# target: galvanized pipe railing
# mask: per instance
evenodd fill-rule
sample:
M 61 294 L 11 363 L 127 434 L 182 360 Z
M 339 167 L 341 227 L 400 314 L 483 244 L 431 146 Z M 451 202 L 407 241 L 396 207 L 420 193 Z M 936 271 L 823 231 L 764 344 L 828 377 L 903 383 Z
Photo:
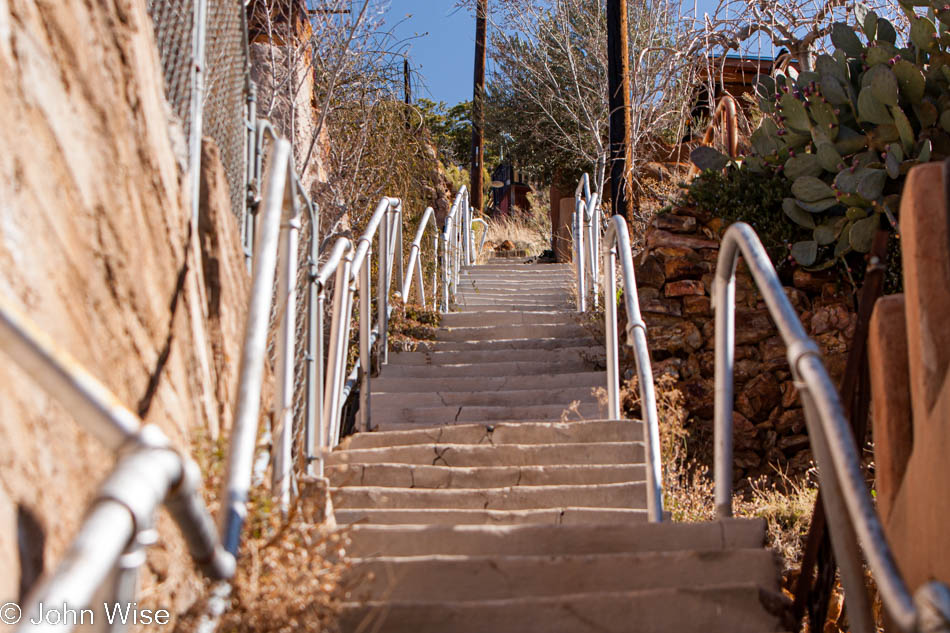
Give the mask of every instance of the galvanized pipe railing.
M 618 360 L 619 350 L 616 297 L 616 270 L 618 257 L 623 278 L 623 299 L 627 314 L 627 344 L 633 348 L 637 369 L 642 417 L 647 481 L 647 515 L 651 522 L 663 521 L 663 497 L 658 424 L 655 390 L 646 333 L 646 326 L 641 317 L 628 230 L 625 219 L 618 215 L 611 218 L 605 236 L 603 269 L 604 273 L 605 320 L 608 396 L 608 417 L 615 420 L 621 419 L 619 365 Z
M 597 282 L 599 274 L 601 231 L 602 219 L 598 193 L 591 191 L 588 173 L 584 173 L 575 191 L 575 207 L 572 217 L 572 225 L 577 292 L 577 312 L 586 312 L 589 301 L 596 308 L 598 304 Z
M 454 296 L 456 292 L 462 266 L 474 265 L 471 227 L 473 218 L 467 188 L 462 186 L 455 199 L 446 218 L 442 234 L 443 280 L 441 311 L 444 313 L 450 310 L 450 294 Z
M 109 597 L 134 602 L 135 583 L 144 548 L 154 540 L 154 513 L 160 505 L 165 505 L 184 536 L 191 556 L 206 575 L 214 579 L 230 578 L 235 571 L 234 557 L 222 547 L 200 493 L 201 477 L 196 465 L 173 449 L 164 433 L 153 425 L 143 425 L 137 416 L 121 404 L 116 396 L 48 338 L 20 311 L 0 296 L 0 348 L 48 393 L 74 414 L 77 421 L 120 456 L 118 463 L 102 486 L 62 562 L 33 589 L 23 605 L 25 614 L 38 614 L 39 605 L 67 604 L 76 611 L 89 607 L 95 595 L 103 589 Z M 31 624 L 28 616 L 20 625 L 24 629 Z M 56 626 L 57 630 L 68 630 L 72 626 Z M 115 582 L 111 587 L 103 587 L 111 579 Z
M 414 279 L 418 274 L 419 284 L 418 296 L 422 307 L 426 307 L 426 301 L 424 279 L 421 257 L 420 258 L 422 240 L 425 232 L 430 223 L 435 226 L 436 222 L 433 207 L 428 207 L 425 211 L 419 225 L 415 236 L 410 248 L 410 255 L 405 278 L 398 294 L 404 301 L 409 299 Z M 437 285 L 438 265 L 439 237 L 437 230 L 433 230 L 433 251 L 436 263 L 433 284 L 433 292 Z M 434 294 L 433 304 L 437 301 Z
M 752 228 L 742 222 L 729 227 L 722 239 L 713 290 L 715 314 L 715 505 L 720 517 L 732 516 L 732 423 L 735 331 L 735 272 L 739 255 L 743 257 L 787 348 L 788 361 L 803 404 L 810 441 L 817 462 L 823 501 L 834 553 L 840 569 L 852 631 L 870 633 L 875 630 L 865 585 L 862 552 L 877 585 L 884 607 L 898 628 L 906 633 L 950 632 L 950 589 L 942 583 L 931 582 L 924 585 L 912 596 L 894 560 L 865 483 L 857 448 L 834 386 L 821 360 L 818 348 L 807 335 L 783 290 L 771 262 Z

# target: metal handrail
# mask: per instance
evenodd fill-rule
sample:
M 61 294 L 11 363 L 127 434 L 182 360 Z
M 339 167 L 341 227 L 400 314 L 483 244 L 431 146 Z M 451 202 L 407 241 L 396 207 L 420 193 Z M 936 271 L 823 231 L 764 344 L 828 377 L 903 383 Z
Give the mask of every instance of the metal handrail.
M 603 268 L 604 272 L 606 348 L 608 393 L 608 414 L 611 419 L 621 420 L 618 351 L 618 333 L 616 307 L 616 266 L 618 256 L 623 277 L 623 297 L 627 315 L 627 344 L 632 347 L 636 361 L 644 437 L 647 483 L 647 511 L 649 522 L 659 522 L 663 520 L 663 497 L 656 398 L 645 325 L 640 312 L 630 241 L 626 221 L 622 216 L 616 215 L 609 221 L 605 241 Z
M 461 266 L 468 266 L 473 264 L 472 253 L 472 212 L 467 188 L 463 185 L 458 192 L 446 218 L 442 234 L 443 277 L 442 304 L 441 308 L 443 313 L 448 312 L 450 308 L 450 296 L 456 293 L 461 271 Z
M 722 238 L 713 289 L 715 313 L 715 505 L 720 518 L 732 516 L 732 425 L 735 330 L 735 273 L 738 257 L 742 255 L 786 346 L 789 365 L 803 404 L 810 442 L 817 462 L 823 501 L 834 553 L 840 569 L 852 631 L 868 632 L 875 631 L 864 580 L 862 551 L 879 590 L 883 605 L 899 629 L 906 632 L 950 631 L 950 589 L 942 583 L 930 582 L 923 585 L 912 596 L 896 564 L 864 481 L 857 448 L 834 386 L 821 360 L 818 347 L 807 335 L 784 291 L 772 265 L 754 230 L 745 223 L 732 224 Z
M 95 595 L 111 577 L 114 581 L 109 594 L 121 602 L 134 602 L 135 582 L 145 547 L 154 541 L 154 515 L 160 505 L 165 505 L 184 536 L 191 556 L 205 575 L 213 579 L 231 578 L 235 569 L 234 557 L 222 547 L 200 493 L 201 475 L 196 464 L 173 449 L 166 435 L 155 425 L 143 425 L 140 419 L 122 404 L 114 394 L 55 344 L 27 317 L 4 298 L 0 296 L 0 348 L 48 393 L 74 414 L 75 419 L 121 458 L 104 482 L 63 560 L 32 589 L 23 606 L 26 613 L 37 613 L 40 604 L 66 604 L 78 610 L 90 606 Z M 36 630 L 27 617 L 20 626 Z
M 424 213 L 411 246 L 410 256 L 404 281 L 398 295 L 404 300 L 408 300 L 412 287 L 416 272 L 418 273 L 419 283 L 419 290 L 418 294 L 422 308 L 426 308 L 426 301 L 423 270 L 420 256 L 422 239 L 429 224 L 436 225 L 436 221 L 433 208 L 429 206 Z M 433 251 L 436 263 L 433 281 L 433 291 L 437 288 L 438 270 L 439 234 L 434 230 L 433 239 Z M 433 295 L 433 304 L 437 298 Z
M 663 496 L 661 460 L 655 390 L 645 324 L 641 316 L 629 235 L 625 219 L 617 214 L 607 222 L 605 235 L 601 236 L 601 212 L 598 192 L 591 192 L 589 176 L 584 173 L 575 191 L 575 208 L 573 216 L 573 240 L 579 313 L 586 313 L 588 297 L 596 308 L 599 294 L 604 295 L 607 374 L 608 417 L 621 420 L 619 362 L 619 342 L 617 322 L 616 281 L 617 258 L 620 257 L 620 268 L 623 278 L 623 297 L 628 319 L 626 331 L 628 344 L 633 350 L 637 367 L 641 406 L 647 479 L 647 515 L 651 522 L 663 521 Z M 603 266 L 601 267 L 601 241 L 603 241 Z
M 572 230 L 574 238 L 575 264 L 577 283 L 577 312 L 586 312 L 589 299 L 596 309 L 599 300 L 596 288 L 599 272 L 602 212 L 599 202 L 599 193 L 591 191 L 588 173 L 584 173 L 575 191 L 575 207 L 572 217 Z

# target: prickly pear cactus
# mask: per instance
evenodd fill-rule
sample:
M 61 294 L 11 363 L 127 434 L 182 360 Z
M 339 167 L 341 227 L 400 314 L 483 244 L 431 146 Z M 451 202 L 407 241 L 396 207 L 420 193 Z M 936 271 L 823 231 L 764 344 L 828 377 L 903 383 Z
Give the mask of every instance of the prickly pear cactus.
M 818 56 L 814 71 L 757 77 L 756 93 L 762 111 L 769 114 L 750 138 L 754 153 L 744 159 L 741 169 L 781 171 L 791 182 L 793 197 L 784 199 L 783 210 L 788 219 L 811 233 L 811 237 L 791 245 L 791 256 L 802 266 L 826 269 L 851 252 L 868 253 L 875 230 L 888 224 L 896 230 L 900 191 L 909 168 L 950 154 L 950 3 L 913 0 L 900 4 L 911 22 L 910 32 L 898 35 L 893 25 L 859 3 L 854 12 L 856 27 L 836 22 L 830 36 L 835 53 Z

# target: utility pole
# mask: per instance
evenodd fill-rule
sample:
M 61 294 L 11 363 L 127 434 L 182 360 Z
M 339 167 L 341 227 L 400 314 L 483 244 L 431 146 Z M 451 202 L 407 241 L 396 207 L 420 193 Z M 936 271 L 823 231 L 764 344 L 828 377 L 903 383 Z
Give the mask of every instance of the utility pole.
M 626 0 L 607 0 L 608 57 L 609 125 L 609 159 L 612 209 L 614 214 L 621 214 L 629 220 L 632 216 L 632 201 L 627 180 L 627 162 L 629 154 L 629 136 L 631 111 L 630 106 L 630 81 L 628 47 L 628 22 Z
M 485 76 L 486 45 L 487 9 L 487 0 L 477 0 L 473 99 L 472 108 L 472 130 L 471 175 L 470 198 L 473 209 L 477 212 L 483 211 L 483 181 L 482 176 L 484 161 L 484 140 L 483 136 L 484 128 L 484 116 L 483 107 Z

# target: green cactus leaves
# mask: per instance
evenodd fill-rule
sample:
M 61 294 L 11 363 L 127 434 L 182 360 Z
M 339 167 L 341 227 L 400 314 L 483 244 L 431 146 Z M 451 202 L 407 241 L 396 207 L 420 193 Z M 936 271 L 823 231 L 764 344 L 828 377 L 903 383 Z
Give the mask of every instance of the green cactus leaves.
M 833 173 L 837 171 L 843 163 L 840 155 L 831 142 L 818 143 L 816 155 L 819 163 L 823 170 Z
M 862 88 L 871 87 L 871 93 L 876 100 L 888 106 L 895 106 L 898 104 L 899 92 L 899 86 L 897 77 L 888 65 L 874 65 L 864 74 L 861 81 Z
M 809 116 L 803 103 L 791 93 L 785 93 L 780 100 L 781 115 L 786 126 L 800 132 L 810 132 L 811 125 Z
M 794 181 L 792 185 L 792 193 L 798 200 L 806 202 L 816 202 L 826 199 L 835 197 L 835 193 L 828 184 L 816 177 L 812 176 L 801 176 Z
M 812 176 L 817 178 L 822 175 L 824 169 L 820 163 L 819 158 L 814 154 L 804 153 L 794 155 L 787 160 L 784 165 L 784 174 L 793 182 L 803 176 Z
M 765 118 L 762 123 L 753 133 L 750 139 L 754 150 L 761 157 L 771 156 L 778 153 L 782 146 L 781 139 L 778 134 L 778 128 L 774 121 L 770 118 Z
M 794 198 L 785 198 L 782 205 L 783 211 L 789 218 L 797 224 L 805 228 L 814 229 L 816 225 L 813 216 L 809 213 L 801 209 Z
M 847 24 L 841 22 L 837 22 L 833 24 L 831 35 L 831 41 L 835 47 L 842 50 L 852 57 L 858 57 L 864 53 L 865 48 L 853 29 Z
M 935 44 L 936 28 L 933 22 L 925 17 L 917 16 L 911 20 L 910 39 L 917 48 L 922 51 L 930 51 Z
M 813 232 L 814 241 L 820 246 L 824 246 L 829 245 L 835 242 L 838 236 L 840 227 L 835 223 L 827 223 L 816 226 Z
M 859 120 L 876 124 L 892 124 L 893 120 L 888 110 L 887 105 L 875 96 L 872 86 L 869 85 L 861 89 L 858 98 L 858 110 Z
M 897 34 L 893 25 L 889 20 L 881 18 L 877 23 L 877 31 L 876 35 L 878 41 L 883 41 L 895 45 L 897 40 Z
M 818 253 L 818 243 L 812 240 L 796 242 L 792 245 L 791 252 L 792 257 L 802 266 L 811 266 L 816 262 Z
M 874 235 L 880 225 L 880 216 L 877 212 L 868 217 L 855 221 L 851 227 L 849 233 L 849 239 L 850 247 L 854 250 L 861 253 L 866 253 L 870 251 Z
M 893 68 L 893 72 L 897 79 L 901 93 L 909 101 L 913 104 L 919 104 L 924 97 L 926 82 L 923 74 L 917 66 L 905 60 L 901 59 L 894 64 Z
M 864 168 L 858 180 L 855 192 L 856 193 L 867 200 L 876 200 L 882 196 L 883 190 L 886 183 L 887 173 L 881 169 L 876 169 Z

